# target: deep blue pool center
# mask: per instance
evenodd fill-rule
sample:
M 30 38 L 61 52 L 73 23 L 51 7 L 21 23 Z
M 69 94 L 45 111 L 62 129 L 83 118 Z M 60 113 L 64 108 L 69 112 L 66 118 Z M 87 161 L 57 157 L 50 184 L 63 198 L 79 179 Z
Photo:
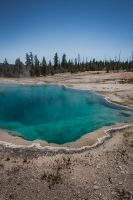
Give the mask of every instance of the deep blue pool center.
M 37 139 L 44 140 L 50 143 L 62 144 L 75 141 L 80 138 L 84 135 L 104 126 L 107 126 L 115 124 L 119 122 L 127 122 L 132 121 L 133 117 L 133 112 L 129 109 L 110 103 L 105 100 L 103 96 L 98 95 L 92 91 L 84 91 L 73 89 L 67 88 L 63 86 L 51 85 L 30 85 L 0 84 L 0 128 L 9 130 L 11 133 L 16 134 L 23 137 L 28 140 L 32 141 Z

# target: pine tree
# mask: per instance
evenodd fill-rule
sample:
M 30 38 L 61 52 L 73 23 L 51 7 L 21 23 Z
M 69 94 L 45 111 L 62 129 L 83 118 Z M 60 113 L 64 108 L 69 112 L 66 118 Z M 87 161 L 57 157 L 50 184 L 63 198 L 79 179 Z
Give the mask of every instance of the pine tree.
M 3 70 L 2 68 L 3 74 L 3 76 L 10 76 L 10 69 L 8 69 L 9 65 L 6 58 L 5 59 L 3 65 Z
M 35 65 L 34 70 L 35 68 L 34 73 L 35 76 L 40 76 L 41 72 L 40 74 L 40 68 L 39 63 L 40 63 L 36 54 L 34 57 L 34 67 Z
M 39 67 L 39 63 L 40 63 L 36 54 L 34 57 L 34 63 L 35 67 Z
M 58 70 L 59 60 L 58 55 L 59 54 L 55 53 L 54 60 L 54 68 L 56 72 Z
M 26 53 L 26 62 L 25 63 L 27 67 L 30 66 L 30 57 L 28 53 Z
M 8 63 L 6 57 L 3 64 L 6 66 L 8 66 Z
M 30 60 L 30 66 L 33 66 L 34 61 L 33 60 L 33 55 L 31 51 L 29 56 Z
M 45 57 L 43 57 L 42 62 L 42 68 L 41 72 L 42 70 L 42 75 L 46 76 L 47 74 L 47 65 Z
M 47 65 L 45 57 L 43 57 L 42 62 L 42 66 L 46 66 Z
M 67 66 L 66 54 L 63 54 L 61 64 L 62 67 L 66 72 Z

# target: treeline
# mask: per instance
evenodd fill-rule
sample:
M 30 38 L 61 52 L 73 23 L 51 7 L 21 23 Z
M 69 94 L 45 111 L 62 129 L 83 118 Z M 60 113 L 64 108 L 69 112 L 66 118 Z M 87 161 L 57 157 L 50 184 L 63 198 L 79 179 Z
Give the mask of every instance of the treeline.
M 132 71 L 133 71 L 133 58 L 132 61 L 126 61 L 114 60 L 96 61 L 95 59 L 88 61 L 81 61 L 80 56 L 79 54 L 78 57 L 73 60 L 68 59 L 66 58 L 66 54 L 63 54 L 61 60 L 60 60 L 58 55 L 56 52 L 53 59 L 53 62 L 49 61 L 47 64 L 45 57 L 42 58 L 42 61 L 39 61 L 37 55 L 33 55 L 31 51 L 30 53 L 26 53 L 26 60 L 24 64 L 19 58 L 16 59 L 15 64 L 9 64 L 6 58 L 4 61 L 4 63 L 0 63 L 0 77 L 36 77 L 40 76 L 53 75 L 57 73 L 62 73 L 69 72 L 74 73 L 88 71 L 100 71 L 104 70 L 108 73 L 111 71 L 115 72 L 119 72 L 119 70 Z

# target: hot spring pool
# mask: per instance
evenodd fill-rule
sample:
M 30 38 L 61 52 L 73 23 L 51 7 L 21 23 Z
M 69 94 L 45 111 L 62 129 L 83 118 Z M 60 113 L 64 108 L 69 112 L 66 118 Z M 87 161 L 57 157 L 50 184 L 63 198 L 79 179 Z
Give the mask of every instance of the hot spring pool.
M 16 84 L 8 85 L 10 84 L 4 85 L 0 85 L 0 129 L 7 129 L 13 132 L 18 135 L 23 137 L 28 140 L 32 141 L 37 139 L 44 140 L 50 143 L 63 144 L 68 142 L 72 142 L 78 139 L 85 134 L 86 134 L 104 126 L 112 125 L 120 122 L 124 122 L 129 121 L 133 119 L 133 113 L 130 109 L 125 110 L 125 109 L 115 105 L 109 103 L 101 96 L 92 91 L 84 91 L 72 89 L 65 88 L 64 86 L 48 85 L 37 85 L 33 86 L 29 85 L 14 85 Z

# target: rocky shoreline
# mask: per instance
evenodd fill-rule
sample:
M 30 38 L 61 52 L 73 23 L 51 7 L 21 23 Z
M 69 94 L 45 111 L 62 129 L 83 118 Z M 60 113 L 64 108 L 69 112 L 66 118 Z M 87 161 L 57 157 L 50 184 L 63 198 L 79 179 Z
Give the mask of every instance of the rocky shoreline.
M 49 146 L 43 147 L 38 143 L 32 143 L 32 144 L 28 146 L 20 145 L 16 145 L 6 142 L 0 141 L 0 149 L 1 151 L 6 148 L 7 151 L 10 150 L 8 151 L 12 150 L 12 152 L 16 152 L 14 151 L 20 152 L 24 151 L 26 152 L 31 151 L 31 153 L 35 153 L 45 156 L 43 155 L 50 156 L 54 156 L 58 154 L 65 154 L 67 155 L 79 153 L 85 153 L 83 152 L 88 151 L 96 148 L 103 144 L 105 141 L 113 137 L 113 135 L 122 130 L 125 130 L 131 127 L 133 127 L 133 124 L 127 124 L 129 125 L 124 125 L 119 127 L 113 128 L 107 129 L 109 130 L 104 130 L 105 136 L 98 138 L 98 141 L 94 144 L 91 146 L 84 146 L 80 148 L 76 148 L 60 147 Z

